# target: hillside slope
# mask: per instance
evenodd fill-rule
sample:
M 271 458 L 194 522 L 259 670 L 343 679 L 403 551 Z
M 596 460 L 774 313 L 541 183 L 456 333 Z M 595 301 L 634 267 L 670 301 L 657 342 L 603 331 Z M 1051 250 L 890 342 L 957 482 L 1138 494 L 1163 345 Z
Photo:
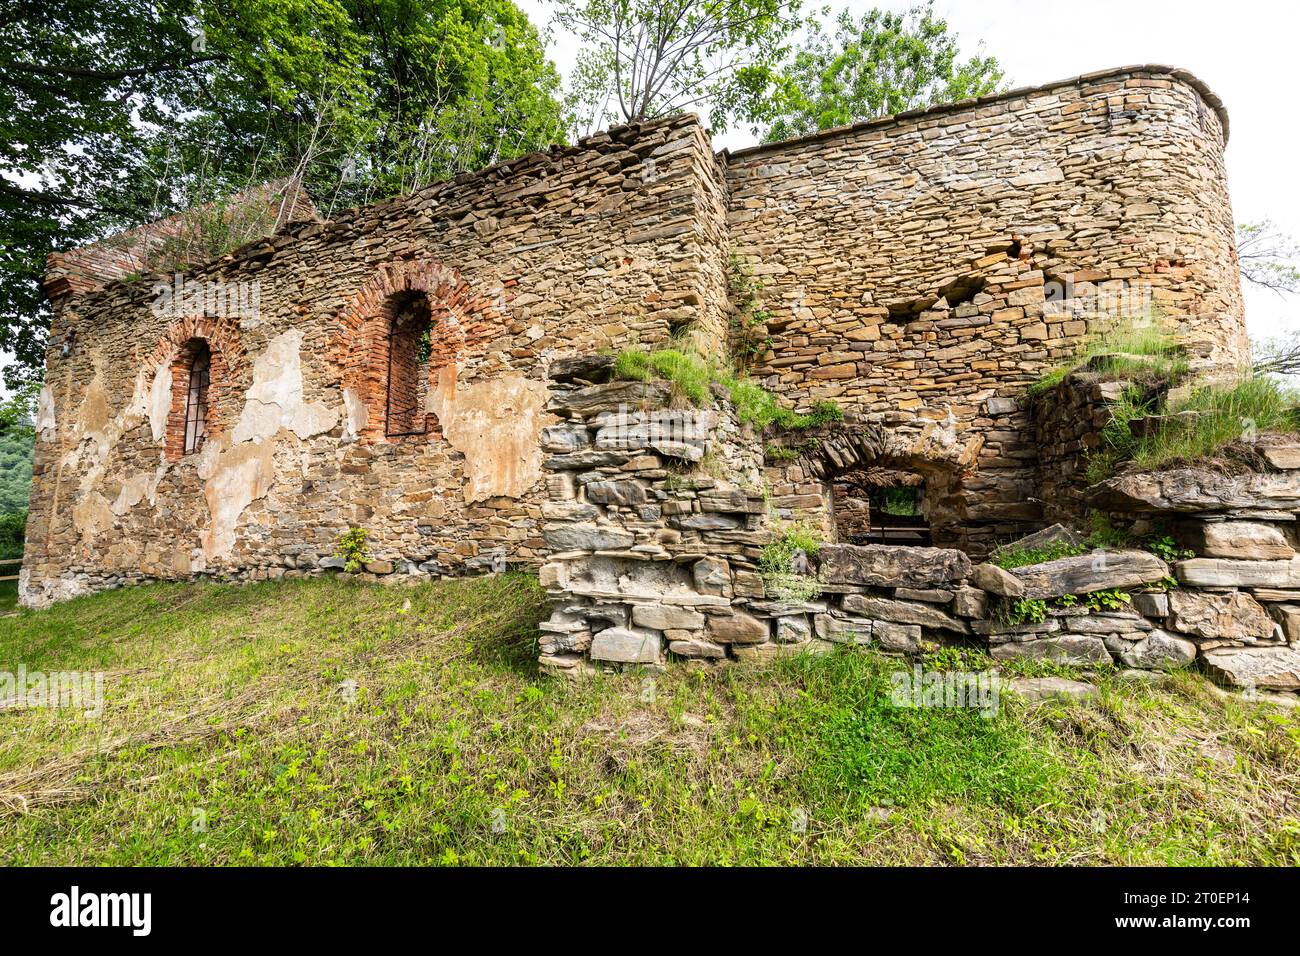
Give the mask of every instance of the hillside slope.
M 288 864 L 1243 863 L 1300 864 L 1300 726 L 1295 715 L 1221 695 L 1196 675 L 1179 675 L 1157 688 L 1102 675 L 1100 703 L 1029 705 L 1006 696 L 997 715 L 891 707 L 889 674 L 903 663 L 855 652 L 785 662 L 773 668 L 607 675 L 578 686 L 536 675 L 534 638 L 545 600 L 533 578 L 513 574 L 459 582 L 394 587 L 331 579 L 249 585 L 163 585 L 104 594 L 0 620 L 0 670 L 104 670 L 106 706 L 97 720 L 68 709 L 0 709 L 0 864 Z M 962 664 L 949 653 L 931 666 Z

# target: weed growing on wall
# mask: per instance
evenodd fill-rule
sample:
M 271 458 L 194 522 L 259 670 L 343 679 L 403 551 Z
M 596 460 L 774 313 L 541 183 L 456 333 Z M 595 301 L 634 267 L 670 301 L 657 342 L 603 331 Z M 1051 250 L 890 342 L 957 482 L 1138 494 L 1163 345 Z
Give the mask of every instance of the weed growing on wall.
M 359 573 L 371 556 L 367 543 L 367 533 L 364 528 L 354 527 L 345 532 L 339 539 L 337 556 L 344 559 L 344 570 L 350 573 Z
M 813 572 L 812 563 L 819 554 L 823 543 L 817 530 L 808 522 L 798 521 L 786 524 L 777 529 L 773 538 L 760 552 L 759 568 L 767 591 L 781 600 L 793 603 L 802 603 L 816 599 L 822 592 L 822 583 L 819 574 Z

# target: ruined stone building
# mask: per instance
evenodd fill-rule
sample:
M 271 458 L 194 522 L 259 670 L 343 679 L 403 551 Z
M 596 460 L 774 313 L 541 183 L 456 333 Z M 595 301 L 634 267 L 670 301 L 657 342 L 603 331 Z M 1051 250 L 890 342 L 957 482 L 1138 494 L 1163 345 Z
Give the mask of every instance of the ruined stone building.
M 322 221 L 305 199 L 279 213 L 275 233 L 178 276 L 133 275 L 121 249 L 157 236 L 147 231 L 52 258 L 46 284 L 54 310 L 39 419 L 21 599 L 35 606 L 109 586 L 154 579 L 291 577 L 335 566 L 338 537 L 351 526 L 368 530 L 374 573 L 447 574 L 581 557 L 646 562 L 685 573 L 705 553 L 739 562 L 717 594 L 732 595 L 769 517 L 809 516 L 846 541 L 872 532 L 865 502 L 874 488 L 912 488 L 923 507 L 908 532 L 916 541 L 979 555 L 1054 518 L 1025 389 L 1121 310 L 1155 309 L 1204 375 L 1231 374 L 1248 356 L 1223 159 L 1228 119 L 1218 98 L 1186 71 L 1141 65 L 880 119 L 803 138 L 717 155 L 693 115 L 625 126 Z M 721 405 L 712 423 L 733 473 L 719 488 L 740 514 L 711 519 L 707 503 L 663 501 L 663 459 L 599 446 L 597 425 L 611 398 L 583 402 L 585 357 L 664 345 L 677 334 L 719 357 L 725 349 L 738 269 L 760 283 L 771 346 L 751 374 L 791 409 L 833 399 L 848 419 L 793 460 L 764 461 L 765 441 Z M 653 383 L 619 383 L 612 398 L 644 408 Z M 605 479 L 643 469 L 630 500 Z

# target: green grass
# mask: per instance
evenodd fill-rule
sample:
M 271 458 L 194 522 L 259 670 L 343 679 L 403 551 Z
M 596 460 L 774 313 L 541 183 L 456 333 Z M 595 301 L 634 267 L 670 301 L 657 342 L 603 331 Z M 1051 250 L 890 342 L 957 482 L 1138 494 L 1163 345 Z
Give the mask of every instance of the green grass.
M 663 380 L 669 382 L 672 400 L 700 406 L 710 401 L 710 385 L 716 382 L 727 390 L 740 420 L 761 430 L 773 425 L 783 430 L 804 430 L 844 420 L 844 412 L 834 401 L 817 401 L 808 414 L 798 413 L 782 405 L 776 397 L 756 382 L 719 366 L 688 350 L 666 349 L 650 351 L 630 347 L 618 353 L 612 371 L 614 379 L 633 381 Z
M 1152 468 L 1178 461 L 1190 461 L 1215 456 L 1234 443 L 1253 440 L 1256 436 L 1267 433 L 1293 434 L 1300 429 L 1300 395 L 1269 377 L 1259 376 L 1244 379 L 1233 386 L 1196 388 L 1188 398 L 1167 408 L 1164 414 L 1194 413 L 1184 420 L 1176 419 L 1163 424 L 1153 435 L 1134 440 L 1128 453 L 1135 465 L 1141 468 Z
M 1071 372 L 1085 367 L 1110 379 L 1131 379 L 1144 382 L 1175 382 L 1187 375 L 1188 363 L 1185 351 L 1167 331 L 1161 329 L 1155 317 L 1140 317 L 1121 320 L 1112 328 L 1091 337 L 1077 356 L 1040 377 L 1029 389 L 1031 395 L 1040 395 L 1056 387 Z
M 0 668 L 104 669 L 107 706 L 98 721 L 64 710 L 0 710 L 0 858 L 2 864 L 1194 864 L 1300 864 L 1300 733 L 1294 720 L 1265 705 L 1221 697 L 1196 675 L 1177 675 L 1161 687 L 1136 686 L 1102 675 L 1102 704 L 1029 706 L 1009 697 L 989 720 L 970 711 L 908 710 L 889 705 L 890 676 L 903 662 L 854 651 L 788 660 L 772 667 L 599 676 L 577 686 L 536 674 L 535 624 L 545 613 L 543 592 L 529 575 L 511 574 L 471 581 L 389 586 L 335 578 L 247 585 L 158 585 L 102 594 L 0 620 Z M 988 666 L 985 655 L 949 651 L 934 666 Z
M 1089 545 L 1085 544 L 1078 545 L 1063 541 L 1032 548 L 1012 547 L 999 551 L 990 558 L 991 562 L 1006 570 L 1037 564 L 1086 553 L 1089 549 Z

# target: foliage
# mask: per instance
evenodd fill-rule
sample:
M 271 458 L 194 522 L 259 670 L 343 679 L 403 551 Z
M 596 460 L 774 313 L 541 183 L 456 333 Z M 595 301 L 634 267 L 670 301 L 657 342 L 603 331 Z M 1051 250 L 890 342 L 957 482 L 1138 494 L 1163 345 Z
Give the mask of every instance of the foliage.
M 1014 626 L 1043 623 L 1047 616 L 1047 605 L 1045 599 L 1020 598 L 1013 601 L 1006 607 L 1005 618 L 1007 624 Z
M 759 568 L 767 591 L 781 600 L 798 603 L 814 600 L 821 594 L 822 582 L 817 574 L 811 574 L 809 562 L 819 555 L 822 545 L 820 534 L 809 522 L 796 521 L 774 528 L 774 537 L 760 552 Z
M 1089 515 L 1090 533 L 1088 539 L 1089 545 L 1094 548 L 1104 548 L 1123 549 L 1132 547 L 1135 543 L 1131 531 L 1127 528 L 1115 524 L 1106 512 L 1092 511 Z
M 1197 673 L 1177 673 L 1156 684 L 1093 674 L 1103 693 L 1099 706 L 1052 701 L 1032 706 L 1005 692 L 992 718 L 970 710 L 894 707 L 894 681 L 913 675 L 911 664 L 855 649 L 746 668 L 666 668 L 647 700 L 641 674 L 599 674 L 579 684 L 540 676 L 535 667 L 537 624 L 550 610 L 535 577 L 512 574 L 396 587 L 343 576 L 247 584 L 165 584 L 122 589 L 0 619 L 0 658 L 40 670 L 106 670 L 104 712 L 96 721 L 62 709 L 7 710 L 0 745 L 0 865 L 934 865 L 939 864 L 1298 865 L 1300 834 L 1293 795 L 1300 790 L 1300 721 L 1291 713 L 1217 692 Z M 987 670 L 986 654 L 948 652 L 923 667 Z M 1030 669 L 1020 661 L 997 663 L 1004 676 Z M 1214 760 L 1196 742 L 1213 740 Z
M 1195 552 L 1189 549 L 1179 548 L 1172 536 L 1166 535 L 1147 540 L 1146 548 L 1168 564 L 1195 557 Z
M 25 506 L 20 510 L 14 510 L 0 513 L 0 559 L 9 559 L 22 557 L 24 552 L 25 527 L 28 513 Z
M 785 54 L 784 42 L 797 25 L 801 0 L 685 0 L 556 0 L 554 23 L 578 36 L 583 43 L 573 74 L 572 107 L 578 132 L 708 106 L 715 130 L 725 129 L 728 115 L 755 71 L 762 75 Z
M 1106 589 L 1092 592 L 1084 596 L 1084 603 L 1090 610 L 1099 612 L 1123 610 L 1131 603 L 1131 595 L 1119 589 Z
M 959 62 L 959 42 L 943 18 L 936 18 L 931 3 L 899 13 L 874 8 L 857 19 L 845 8 L 834 21 L 833 35 L 816 19 L 810 22 L 807 40 L 788 61 L 767 76 L 750 75 L 749 118 L 768 125 L 762 139 L 767 142 L 796 137 L 881 116 L 992 93 L 1004 87 L 1004 73 L 996 58 L 979 55 Z
M 1300 243 L 1280 231 L 1272 221 L 1238 224 L 1236 228 L 1236 245 L 1241 276 L 1253 284 L 1283 294 L 1300 292 Z M 1278 369 L 1256 367 L 1261 371 L 1282 371 Z
M 743 373 L 748 370 L 752 363 L 770 350 L 772 340 L 768 330 L 768 323 L 773 314 L 765 308 L 762 298 L 763 283 L 753 277 L 752 268 L 733 251 L 729 259 L 729 283 L 732 311 L 729 327 L 729 351 L 733 355 L 739 372 Z
M 891 486 L 872 489 L 870 495 L 871 502 L 879 507 L 881 513 L 897 516 L 917 516 L 921 514 L 919 503 L 919 488 L 915 486 Z
M 0 38 L 0 190 L 0 242 L 8 266 L 0 276 L 0 347 L 18 358 L 5 377 L 11 386 L 40 372 L 49 313 L 39 286 L 46 256 L 285 175 L 301 177 L 326 212 L 410 189 L 435 179 L 539 149 L 559 138 L 565 124 L 558 98 L 559 80 L 535 28 L 510 0 L 227 0 L 219 5 L 188 0 L 53 0 L 28 15 L 5 16 Z
M 349 573 L 359 573 L 371 556 L 367 543 L 367 533 L 362 527 L 352 527 L 339 538 L 336 556 L 344 559 L 344 570 Z
M 1300 394 L 1267 376 L 1251 376 L 1231 385 L 1202 386 L 1192 391 L 1188 397 L 1164 409 L 1166 419 L 1156 431 L 1133 441 L 1128 454 L 1138 468 L 1154 468 L 1177 461 L 1192 461 L 1213 456 L 1235 443 L 1252 441 L 1266 433 L 1292 434 L 1300 430 Z

